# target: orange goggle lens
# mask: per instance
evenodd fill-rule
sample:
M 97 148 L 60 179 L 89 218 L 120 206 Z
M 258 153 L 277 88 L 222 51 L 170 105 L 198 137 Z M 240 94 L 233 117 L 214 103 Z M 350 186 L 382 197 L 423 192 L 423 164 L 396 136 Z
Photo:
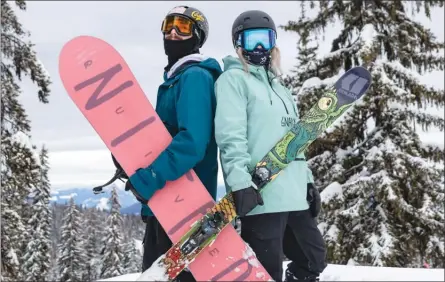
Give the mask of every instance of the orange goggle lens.
M 164 33 L 169 33 L 174 27 L 178 34 L 185 36 L 191 35 L 192 33 L 193 23 L 191 20 L 184 17 L 178 16 L 167 16 L 164 20 L 162 25 L 161 30 Z

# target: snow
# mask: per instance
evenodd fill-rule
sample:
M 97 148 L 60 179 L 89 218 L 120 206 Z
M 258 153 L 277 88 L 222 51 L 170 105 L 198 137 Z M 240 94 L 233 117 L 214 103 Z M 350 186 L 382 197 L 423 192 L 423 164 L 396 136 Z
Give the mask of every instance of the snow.
M 107 198 L 104 197 L 100 198 L 99 202 L 96 207 L 97 209 L 102 210 L 108 210 L 109 208 L 109 202 L 108 204 L 109 199 Z
M 168 277 L 163 268 L 158 264 L 160 260 L 162 260 L 165 256 L 166 255 L 162 255 L 154 262 L 152 266 L 143 273 L 135 280 L 125 280 L 128 281 L 168 281 Z M 115 281 L 124 281 L 121 279 L 119 279 Z M 103 281 L 109 281 L 107 280 L 100 280 Z
M 327 203 L 333 199 L 334 198 L 338 198 L 342 199 L 343 198 L 342 187 L 338 182 L 333 182 L 324 189 L 320 194 L 321 199 L 322 203 Z
M 139 273 L 130 273 L 132 274 L 128 274 L 114 277 L 102 280 L 96 280 L 99 281 L 138 281 L 137 279 L 142 275 Z M 147 280 L 145 281 L 149 281 L 151 280 Z
M 37 55 L 36 58 L 36 63 L 38 67 L 40 67 L 44 76 L 50 78 L 51 76 L 49 72 L 46 68 L 42 61 L 41 60 L 37 58 Z
M 362 41 L 362 49 L 369 49 L 371 48 L 375 37 L 377 37 L 378 34 L 373 25 L 369 23 L 364 26 L 361 32 L 360 37 Z
M 142 240 L 134 239 L 134 242 L 137 250 L 140 252 L 141 256 L 143 255 L 143 247 Z
M 243 258 L 249 261 L 247 262 L 254 267 L 257 268 L 259 267 L 259 262 L 257 259 L 255 254 L 251 248 L 247 243 L 246 245 L 246 249 L 243 253 Z
M 36 161 L 39 160 L 39 154 L 37 150 L 34 147 L 29 136 L 24 133 L 20 131 L 19 131 L 12 135 L 12 138 L 11 138 L 13 142 L 16 142 L 27 148 L 31 151 L 33 156 Z
M 338 238 L 339 229 L 338 229 L 336 225 L 331 225 L 331 226 L 325 235 L 326 237 L 326 239 L 334 239 L 334 241 L 337 237 Z M 324 226 L 328 226 L 327 224 Z
M 346 265 L 341 265 L 329 264 L 320 277 L 320 281 L 443 281 L 444 269 L 407 268 L 378 267 L 362 266 L 355 266 L 353 260 Z M 154 281 L 152 280 L 144 280 L 145 277 L 139 273 L 133 273 L 97 281 Z M 284 270 L 288 262 L 283 262 Z

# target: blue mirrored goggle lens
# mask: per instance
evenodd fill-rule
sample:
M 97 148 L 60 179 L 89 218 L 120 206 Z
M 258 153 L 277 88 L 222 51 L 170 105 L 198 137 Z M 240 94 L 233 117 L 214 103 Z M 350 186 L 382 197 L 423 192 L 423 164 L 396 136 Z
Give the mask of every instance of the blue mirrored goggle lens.
M 258 45 L 260 45 L 266 50 L 268 50 L 274 47 L 275 43 L 275 35 L 273 30 L 269 29 L 253 29 L 255 30 L 250 30 L 244 31 L 243 35 L 242 46 L 246 51 L 251 51 L 255 49 Z

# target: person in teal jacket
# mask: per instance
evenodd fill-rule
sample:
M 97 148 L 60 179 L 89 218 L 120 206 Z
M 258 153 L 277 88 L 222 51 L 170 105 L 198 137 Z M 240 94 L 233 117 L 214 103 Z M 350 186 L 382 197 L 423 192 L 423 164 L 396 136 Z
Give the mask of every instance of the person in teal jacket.
M 233 195 L 236 211 L 241 220 L 241 236 L 250 245 L 260 261 L 275 281 L 281 281 L 283 274 L 282 264 L 283 260 L 283 252 L 291 262 L 287 267 L 285 276 L 287 281 L 315 281 L 326 266 L 325 259 L 325 247 L 322 236 L 317 227 L 316 217 L 320 209 L 320 199 L 318 191 L 313 184 L 313 177 L 303 154 L 297 155 L 294 161 L 289 164 L 276 179 L 259 192 L 251 173 L 252 169 L 299 119 L 298 111 L 289 90 L 279 82 L 280 68 L 280 54 L 276 42 L 276 27 L 271 17 L 266 13 L 254 10 L 242 13 L 235 21 L 232 28 L 232 40 L 238 57 L 228 56 L 223 59 L 224 71 L 215 84 L 215 92 L 217 103 L 215 118 L 215 137 L 219 148 L 222 168 L 227 191 Z
M 172 244 L 169 238 L 146 204 L 156 191 L 163 188 L 167 181 L 174 181 L 193 169 L 214 200 L 216 200 L 218 167 L 217 154 L 217 147 L 214 135 L 214 118 L 216 107 L 216 99 L 214 91 L 214 83 L 222 72 L 220 65 L 214 58 L 209 58 L 199 54 L 199 48 L 202 47 L 208 36 L 209 28 L 207 18 L 196 8 L 185 6 L 179 6 L 172 9 L 164 19 L 161 29 L 164 35 L 164 48 L 168 59 L 168 63 L 164 70 L 164 82 L 159 86 L 157 96 L 156 111 L 162 121 L 173 138 L 171 142 L 167 147 L 149 166 L 138 169 L 129 179 L 126 184 L 126 190 L 130 190 L 142 204 L 141 214 L 146 227 L 143 243 L 144 251 L 142 272 L 148 269 L 157 258 L 167 252 Z M 195 281 L 190 272 L 184 270 L 175 281 Z M 113 157 L 114 165 L 121 167 Z

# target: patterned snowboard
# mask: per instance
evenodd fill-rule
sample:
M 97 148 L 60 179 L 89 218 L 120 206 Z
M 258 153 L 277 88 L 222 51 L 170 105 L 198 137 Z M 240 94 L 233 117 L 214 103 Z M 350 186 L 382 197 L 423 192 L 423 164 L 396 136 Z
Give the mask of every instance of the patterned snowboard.
M 344 74 L 336 83 L 334 87 L 325 92 L 317 102 L 300 120 L 271 150 L 254 168 L 252 178 L 260 190 L 277 177 L 297 155 L 305 151 L 313 141 L 317 138 L 367 92 L 371 83 L 371 76 L 368 70 L 361 67 L 355 67 Z M 195 259 L 200 257 L 201 251 L 214 242 L 218 235 L 226 226 L 230 226 L 230 223 L 236 216 L 232 195 L 228 194 L 219 202 L 201 219 L 194 223 L 191 229 L 162 257 L 157 261 L 156 269 L 160 269 L 167 275 L 169 279 L 173 279 Z
M 89 122 L 128 175 L 132 175 L 138 168 L 148 166 L 171 142 L 172 138 L 159 118 L 124 59 L 112 46 L 100 39 L 89 36 L 79 36 L 66 43 L 61 52 L 59 59 L 59 74 L 68 94 L 84 116 Z M 271 280 L 270 276 L 232 226 L 227 226 L 219 235 L 217 240 L 188 266 L 197 281 L 212 280 L 235 281 L 262 281 Z M 179 179 L 173 182 L 168 182 L 164 188 L 156 192 L 148 204 L 151 209 L 172 241 L 176 243 L 189 231 L 191 224 L 202 217 L 215 203 L 192 169 Z

